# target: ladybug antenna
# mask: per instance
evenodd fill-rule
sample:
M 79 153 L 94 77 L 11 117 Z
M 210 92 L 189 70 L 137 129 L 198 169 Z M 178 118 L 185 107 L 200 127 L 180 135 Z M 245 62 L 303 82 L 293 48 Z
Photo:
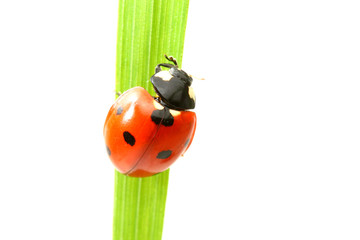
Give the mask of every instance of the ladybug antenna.
M 205 80 L 205 78 L 200 78 L 192 75 L 188 75 L 192 78 L 198 80 Z
M 166 54 L 164 55 L 167 60 L 173 62 L 176 67 L 178 67 L 178 65 L 177 61 L 174 57 L 170 56 L 167 56 Z

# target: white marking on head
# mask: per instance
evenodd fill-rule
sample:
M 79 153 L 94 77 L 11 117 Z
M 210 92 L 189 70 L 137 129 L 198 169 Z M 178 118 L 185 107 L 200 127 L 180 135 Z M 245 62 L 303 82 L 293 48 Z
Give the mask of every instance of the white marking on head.
M 188 91 L 189 97 L 195 101 L 195 94 L 193 89 L 190 85 L 189 87 L 189 90 Z
M 174 117 L 175 117 L 181 114 L 181 112 L 176 110 L 170 109 L 169 110 L 170 114 Z
M 169 71 L 161 71 L 157 73 L 156 72 L 155 77 L 159 77 L 160 78 L 164 81 L 168 81 L 173 77 L 170 73 Z
M 153 104 L 154 106 L 157 110 L 161 110 L 165 108 L 159 103 L 155 100 L 153 100 Z

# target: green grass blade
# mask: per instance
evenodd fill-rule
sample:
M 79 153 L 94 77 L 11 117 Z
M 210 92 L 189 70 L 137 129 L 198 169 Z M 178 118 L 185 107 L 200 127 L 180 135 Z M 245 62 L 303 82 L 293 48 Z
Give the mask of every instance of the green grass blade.
M 153 73 L 156 65 L 165 61 L 164 54 L 171 55 L 177 58 L 179 65 L 181 66 L 182 57 L 189 0 L 119 0 L 119 11 L 116 68 L 116 91 L 122 92 L 135 86 L 142 86 L 152 94 L 155 94 L 149 80 Z M 125 176 L 115 171 L 114 215 L 113 224 L 113 240 L 161 240 L 169 174 L 169 170 L 148 178 L 133 178 Z

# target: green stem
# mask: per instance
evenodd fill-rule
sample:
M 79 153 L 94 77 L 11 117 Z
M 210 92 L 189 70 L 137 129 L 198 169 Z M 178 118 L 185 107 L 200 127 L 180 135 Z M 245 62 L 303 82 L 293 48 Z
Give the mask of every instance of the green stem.
M 135 86 L 142 86 L 154 95 L 154 91 L 149 80 L 153 73 L 156 65 L 165 61 L 164 54 L 175 56 L 180 66 L 181 64 L 189 0 L 119 0 L 119 11 L 116 68 L 116 92 L 123 92 Z M 144 178 L 134 178 L 125 176 L 115 171 L 114 213 L 113 224 L 113 240 L 161 240 L 169 174 L 168 170 L 155 176 Z

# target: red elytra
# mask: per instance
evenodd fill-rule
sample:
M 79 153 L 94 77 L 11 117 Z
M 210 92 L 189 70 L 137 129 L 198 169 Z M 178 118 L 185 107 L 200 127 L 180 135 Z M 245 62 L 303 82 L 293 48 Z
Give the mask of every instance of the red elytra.
M 178 157 L 185 153 L 192 141 L 194 136 L 196 125 L 196 113 L 189 111 L 179 111 L 170 109 L 160 104 L 142 87 L 135 87 L 123 93 L 116 101 L 110 109 L 105 122 L 104 131 L 105 142 L 109 157 L 118 171 L 126 175 L 134 177 L 147 177 L 166 170 L 178 159 Z

